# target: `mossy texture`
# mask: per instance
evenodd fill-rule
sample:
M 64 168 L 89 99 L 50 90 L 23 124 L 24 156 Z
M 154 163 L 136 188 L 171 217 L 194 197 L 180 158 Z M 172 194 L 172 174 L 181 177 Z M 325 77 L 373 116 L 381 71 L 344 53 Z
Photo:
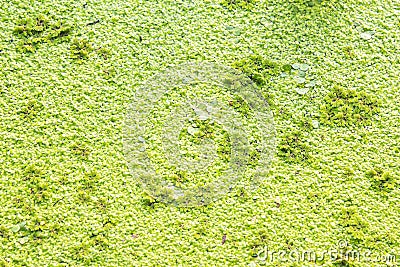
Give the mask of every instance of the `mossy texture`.
M 34 52 L 37 46 L 42 43 L 55 41 L 57 39 L 65 37 L 69 35 L 72 30 L 72 26 L 67 23 L 61 21 L 56 19 L 51 19 L 45 15 L 41 14 L 37 14 L 37 16 L 33 17 L 26 17 L 22 19 L 18 20 L 17 24 L 14 29 L 14 33 L 21 38 L 20 44 L 18 48 L 23 52 Z
M 0 266 L 369 266 L 396 266 L 396 263 L 324 258 L 316 262 L 305 261 L 263 260 L 260 251 L 315 251 L 319 253 L 337 248 L 338 240 L 345 240 L 348 249 L 371 252 L 372 256 L 395 255 L 400 260 L 400 220 L 399 191 L 400 125 L 399 59 L 400 41 L 399 1 L 355 0 L 312 1 L 292 0 L 226 1 L 214 0 L 174 1 L 138 0 L 116 1 L 48 1 L 0 0 Z M 210 61 L 241 70 L 258 84 L 258 93 L 271 103 L 277 137 L 276 156 L 267 169 L 257 164 L 262 155 L 257 149 L 262 130 L 249 134 L 249 141 L 254 148 L 249 174 L 217 201 L 203 207 L 181 208 L 166 204 L 144 193 L 145 189 L 133 179 L 124 154 L 123 131 L 127 110 L 139 87 L 155 74 L 189 61 L 194 62 Z M 182 131 L 182 140 L 192 147 L 206 135 L 228 144 L 224 129 L 205 123 L 194 128 L 206 127 L 197 137 Z M 214 93 L 238 111 L 238 119 L 251 122 L 254 115 L 239 98 Z M 221 163 L 232 147 L 219 145 Z M 159 138 L 154 138 L 150 144 L 155 147 Z M 176 179 L 184 179 L 184 174 L 177 173 Z M 192 94 L 202 94 L 200 86 Z
M 347 89 L 340 86 L 334 86 L 333 90 L 326 95 L 324 99 L 324 103 L 320 106 L 322 120 L 323 122 L 331 125 L 346 126 L 363 126 L 370 125 L 373 117 L 379 113 L 379 107 L 381 102 L 377 97 L 362 90 L 358 91 L 354 89 Z
M 278 147 L 278 155 L 284 159 L 289 162 L 296 162 L 298 163 L 307 162 L 310 156 L 310 147 L 305 139 L 305 135 L 300 131 L 295 131 L 283 137 Z
M 245 74 L 254 82 L 258 85 L 262 86 L 266 84 L 266 79 L 270 79 L 272 75 L 279 73 L 279 69 L 278 64 L 270 60 L 259 55 L 251 55 L 247 57 L 249 58 L 245 58 L 238 61 L 234 62 L 233 67 L 241 71 Z
M 248 9 L 254 6 L 252 5 L 254 4 L 259 0 L 223 0 L 219 3 L 227 8 L 231 10 L 233 9 L 240 8 Z

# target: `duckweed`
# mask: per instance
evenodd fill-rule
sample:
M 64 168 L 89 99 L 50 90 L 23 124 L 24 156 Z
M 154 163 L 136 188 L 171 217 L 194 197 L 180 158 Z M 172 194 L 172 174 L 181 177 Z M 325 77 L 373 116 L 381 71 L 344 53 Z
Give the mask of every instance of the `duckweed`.
M 181 132 L 179 136 L 179 140 L 183 142 L 188 141 L 198 145 L 201 144 L 204 139 L 212 139 L 217 146 L 216 150 L 219 156 L 224 162 L 229 162 L 230 158 L 231 150 L 231 141 L 228 132 L 220 125 L 208 119 L 203 120 L 196 119 L 191 121 L 187 121 Z
M 81 39 L 76 38 L 74 40 L 73 38 L 71 45 L 70 44 L 71 56 L 72 58 L 77 59 L 79 60 L 88 58 L 90 54 L 93 50 L 93 48 L 90 42 L 86 39 L 80 38 Z
M 377 167 L 379 168 L 372 169 L 366 172 L 366 176 L 371 182 L 371 187 L 379 192 L 386 193 L 390 192 L 395 189 L 398 189 L 400 184 L 400 179 L 398 175 L 394 174 L 389 171 L 385 171 L 381 168 Z
M 221 3 L 224 6 L 230 9 L 241 8 L 243 8 L 247 9 L 253 6 L 257 1 L 258 0 L 222 0 Z
M 399 2 L 394 0 L 288 1 L 276 0 L 242 1 L 225 1 L 231 5 L 220 4 L 224 0 L 162 1 L 1 1 L 0 24 L 0 266 L 296 266 L 397 266 L 400 254 L 399 155 L 399 103 Z M 141 88 L 154 88 L 144 83 L 159 72 L 188 61 L 195 62 L 212 61 L 224 66 L 235 64 L 258 84 L 257 92 L 269 101 L 272 95 L 278 153 L 266 169 L 262 163 L 265 151 L 259 149 L 265 130 L 248 131 L 249 161 L 242 181 L 206 206 L 185 208 L 166 204 L 146 194 L 146 188 L 134 179 L 124 154 L 123 127 L 128 108 Z M 340 239 L 348 242 L 346 249 L 369 253 L 374 256 L 396 255 L 396 261 L 379 262 L 347 260 L 339 254 L 336 260 L 327 256 L 316 261 L 265 260 L 259 250 L 292 252 L 307 251 L 323 252 L 335 250 Z M 228 151 L 233 149 L 224 133 L 225 128 L 200 120 L 185 124 L 186 130 L 173 132 L 191 149 L 210 139 L 221 138 L 214 148 L 217 160 L 223 165 Z M 218 87 L 209 95 L 237 113 L 237 121 L 252 122 L 259 111 L 233 95 L 222 95 Z M 178 183 L 197 178 L 177 169 L 168 170 L 169 179 Z M 178 97 L 172 89 L 161 102 L 173 106 Z M 159 137 L 148 139 L 144 134 L 146 149 L 158 145 Z M 163 120 L 153 133 L 161 137 L 165 129 Z M 205 90 L 200 86 L 191 88 L 192 95 L 202 95 Z M 278 69 L 271 64 L 260 67 L 264 59 L 276 62 Z M 86 40 L 89 48 L 84 45 L 71 46 L 74 41 Z M 205 130 L 195 135 L 202 123 Z M 71 28 L 66 32 L 58 31 L 64 26 Z
M 251 116 L 252 111 L 251 110 L 248 104 L 242 97 L 238 95 L 234 95 L 234 97 L 230 100 L 229 101 L 229 105 L 233 107 L 234 111 L 235 110 L 244 116 L 247 117 Z
M 299 163 L 307 161 L 310 157 L 310 145 L 306 142 L 304 133 L 299 130 L 286 134 L 282 139 L 278 146 L 278 155 L 283 158 L 288 162 L 295 163 Z
M 34 52 L 39 44 L 51 42 L 64 37 L 68 36 L 72 30 L 72 26 L 67 23 L 55 19 L 51 19 L 43 14 L 40 14 L 36 17 L 27 17 L 18 21 L 18 22 L 14 29 L 14 33 L 22 39 L 19 45 L 20 50 L 28 52 Z
M 351 238 L 348 239 L 353 242 L 358 243 L 362 242 L 366 239 L 367 231 L 369 225 L 368 223 L 359 213 L 356 206 L 349 206 L 351 207 L 346 207 L 342 208 L 341 213 L 341 219 L 342 219 L 340 223 L 343 228 L 344 226 L 345 234 L 347 235 Z
M 259 55 L 251 55 L 248 57 L 233 63 L 233 67 L 241 71 L 245 74 L 254 82 L 258 85 L 262 86 L 266 84 L 271 75 L 275 75 L 278 74 L 280 69 L 278 64 L 274 62 Z
M 323 104 L 320 107 L 322 122 L 329 125 L 344 126 L 362 126 L 371 125 L 374 115 L 378 114 L 380 110 L 381 101 L 375 96 L 364 91 L 352 89 L 347 89 L 336 84 L 333 89 L 325 96 Z

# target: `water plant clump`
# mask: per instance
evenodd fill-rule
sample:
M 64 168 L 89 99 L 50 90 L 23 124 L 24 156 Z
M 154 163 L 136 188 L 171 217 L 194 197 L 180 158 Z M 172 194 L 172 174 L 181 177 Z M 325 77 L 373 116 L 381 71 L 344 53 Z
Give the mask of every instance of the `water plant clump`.
M 252 111 L 248 104 L 246 102 L 242 97 L 238 95 L 234 95 L 232 99 L 229 101 L 229 105 L 236 111 L 246 117 L 250 117 L 252 115 Z
M 70 51 L 71 49 L 71 57 L 75 59 L 85 59 L 89 57 L 90 52 L 94 51 L 92 46 L 87 39 L 74 39 L 71 44 Z
M 304 133 L 298 130 L 297 131 L 291 132 L 285 135 L 278 146 L 278 156 L 282 157 L 286 161 L 292 163 L 300 163 L 309 159 L 310 157 L 310 148 L 305 139 Z
M 359 243 L 365 240 L 369 228 L 369 224 L 359 212 L 357 207 L 353 205 L 348 207 L 342 207 L 340 212 L 339 223 L 343 228 L 344 232 L 349 238 L 353 243 Z
M 188 121 L 187 123 L 181 132 L 178 139 L 182 142 L 186 142 L 195 144 L 200 145 L 203 141 L 203 140 L 208 138 L 213 139 L 217 146 L 217 153 L 220 158 L 225 162 L 229 162 L 230 158 L 231 150 L 231 141 L 228 133 L 222 126 L 215 122 L 208 119 L 204 120 L 194 119 L 196 120 Z
M 400 178 L 398 177 L 394 174 L 379 167 L 377 167 L 366 172 L 366 177 L 371 181 L 371 185 L 372 189 L 373 189 L 384 194 L 389 193 L 396 188 L 398 188 L 400 184 Z
M 381 104 L 377 97 L 364 91 L 359 91 L 352 89 L 347 89 L 341 86 L 334 86 L 332 91 L 327 94 L 323 100 L 323 104 L 320 107 L 322 123 L 333 126 L 351 126 L 355 125 L 360 126 L 370 125 L 372 123 L 372 119 L 375 114 L 379 113 L 380 109 L 379 108 Z
M 130 168 L 151 196 L 165 203 L 181 206 L 203 205 L 219 198 L 226 193 L 247 174 L 257 175 L 259 167 L 265 168 L 269 163 L 274 147 L 274 131 L 271 114 L 265 100 L 258 95 L 255 84 L 246 76 L 234 69 L 205 62 L 200 64 L 193 63 L 176 66 L 151 78 L 144 86 L 138 89 L 130 107 L 125 129 L 125 152 Z
M 17 36 L 21 38 L 21 42 L 19 44 L 19 49 L 25 52 L 34 52 L 39 44 L 53 42 L 58 39 L 62 39 L 70 34 L 72 30 L 72 26 L 65 22 L 55 19 L 50 18 L 40 13 L 37 17 L 27 17 L 19 20 L 14 28 L 14 32 Z
M 221 3 L 221 4 L 229 9 L 242 8 L 247 9 L 252 7 L 257 1 L 258 0 L 222 0 Z
M 274 62 L 259 55 L 252 55 L 248 57 L 238 61 L 234 62 L 233 67 L 241 71 L 259 86 L 264 86 L 267 82 L 269 76 L 278 74 L 280 69 L 278 64 Z

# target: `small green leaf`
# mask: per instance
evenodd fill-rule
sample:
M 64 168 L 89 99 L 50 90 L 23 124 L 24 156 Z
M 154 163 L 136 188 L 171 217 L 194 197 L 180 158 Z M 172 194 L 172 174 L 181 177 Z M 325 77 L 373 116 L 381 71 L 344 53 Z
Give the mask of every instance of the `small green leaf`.
M 295 63 L 291 65 L 293 69 L 298 70 L 296 69 L 300 69 L 300 64 L 299 63 Z
M 307 88 L 297 88 L 295 89 L 298 94 L 304 95 L 310 90 Z
M 199 130 L 191 126 L 190 127 L 189 125 L 187 130 L 190 135 L 194 136 L 198 131 Z
M 298 71 L 298 76 L 300 77 L 304 77 L 303 78 L 306 76 L 306 72 L 301 70 Z
M 317 129 L 318 127 L 319 129 L 319 121 L 315 120 L 312 120 L 312 124 L 313 128 Z
M 199 115 L 199 119 L 203 121 L 208 119 L 209 117 L 210 116 L 206 113 L 202 113 L 204 114 Z
M 286 65 L 282 65 L 284 66 L 282 67 L 284 72 L 289 72 L 292 68 L 292 66 L 288 64 L 284 64 Z
M 20 228 L 20 230 L 24 231 L 28 231 L 28 229 L 26 227 L 26 221 L 24 221 L 19 224 Z
M 307 84 L 304 86 L 309 87 L 314 87 L 316 85 L 316 81 L 314 80 L 312 81 L 311 81 Z
M 360 37 L 365 40 L 370 40 L 373 36 L 374 32 L 364 32 L 360 34 Z
M 306 82 L 306 79 L 302 77 L 295 77 L 296 82 L 300 84 L 302 84 Z
M 197 108 L 194 108 L 195 113 L 196 113 L 200 120 L 207 120 L 209 118 L 209 114 L 207 112 Z
M 300 64 L 299 69 L 302 71 L 307 71 L 309 69 L 309 65 L 307 64 Z

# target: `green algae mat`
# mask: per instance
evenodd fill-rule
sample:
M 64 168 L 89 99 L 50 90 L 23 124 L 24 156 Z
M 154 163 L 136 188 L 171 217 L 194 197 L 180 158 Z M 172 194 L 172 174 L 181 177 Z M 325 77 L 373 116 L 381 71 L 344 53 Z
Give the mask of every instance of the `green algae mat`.
M 397 266 L 400 261 L 400 56 L 400 5 L 399 1 L 353 0 L 281 0 L 102 1 L 0 1 L 0 266 Z

